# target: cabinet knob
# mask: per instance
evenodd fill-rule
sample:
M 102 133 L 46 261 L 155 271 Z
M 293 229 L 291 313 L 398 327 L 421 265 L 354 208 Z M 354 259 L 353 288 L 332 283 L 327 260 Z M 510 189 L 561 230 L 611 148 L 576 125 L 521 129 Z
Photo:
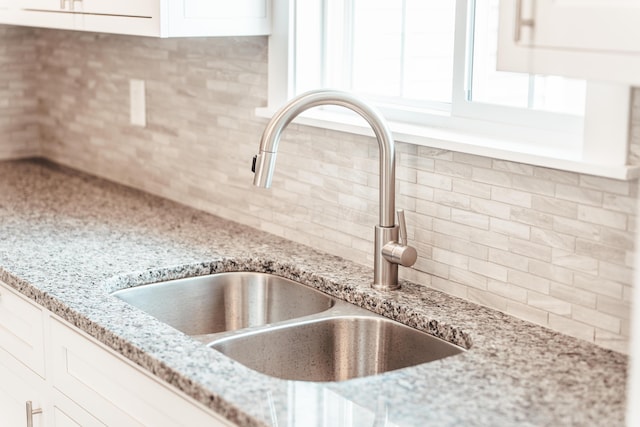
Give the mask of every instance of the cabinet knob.
M 41 408 L 35 409 L 33 409 L 33 406 L 32 401 L 27 401 L 26 404 L 26 411 L 27 427 L 33 427 L 33 415 L 40 414 L 43 412 Z

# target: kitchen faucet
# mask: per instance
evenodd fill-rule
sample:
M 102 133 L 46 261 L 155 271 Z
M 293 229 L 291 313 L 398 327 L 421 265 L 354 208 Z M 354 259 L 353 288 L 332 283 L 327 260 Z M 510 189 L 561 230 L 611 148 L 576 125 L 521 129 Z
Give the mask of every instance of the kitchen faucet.
M 417 258 L 417 251 L 407 244 L 406 227 L 403 210 L 398 211 L 399 226 L 395 224 L 395 144 L 384 118 L 377 110 L 355 95 L 345 92 L 330 90 L 316 90 L 299 95 L 290 101 L 276 113 L 267 125 L 261 138 L 259 155 L 254 156 L 252 169 L 255 173 L 253 184 L 268 189 L 271 185 L 279 141 L 282 132 L 291 121 L 302 112 L 313 107 L 325 105 L 334 105 L 344 107 L 357 113 L 366 120 L 373 130 L 378 142 L 380 155 L 379 200 L 379 223 L 375 228 L 374 251 L 374 278 L 372 286 L 380 290 L 394 290 L 399 288 L 398 277 L 398 264 L 408 267 L 413 265 Z

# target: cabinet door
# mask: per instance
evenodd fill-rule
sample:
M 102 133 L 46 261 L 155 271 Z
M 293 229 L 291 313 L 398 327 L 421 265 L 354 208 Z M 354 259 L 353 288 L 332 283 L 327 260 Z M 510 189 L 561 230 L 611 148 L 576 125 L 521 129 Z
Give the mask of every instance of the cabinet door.
M 4 351 L 44 378 L 45 374 L 44 337 L 43 331 L 46 314 L 42 309 L 18 294 L 0 281 L 0 352 Z
M 636 0 L 500 0 L 500 29 L 498 55 L 498 68 L 504 70 L 543 74 L 558 74 L 573 77 L 633 84 L 640 84 L 640 1 Z
M 34 384 L 33 378 L 29 378 L 33 373 L 29 372 L 22 366 L 12 360 L 0 355 L 0 425 L 5 426 L 26 426 L 27 419 L 26 410 L 26 405 L 27 401 L 31 401 L 33 410 L 43 408 L 44 402 L 41 398 L 43 394 L 42 388 Z M 42 427 L 45 425 L 43 419 L 46 414 L 41 413 L 32 415 L 33 427 Z
M 106 425 L 121 426 L 187 427 L 196 426 L 225 427 L 233 425 L 216 414 L 200 408 L 154 378 L 145 374 L 106 348 L 60 322 L 52 319 L 51 329 L 52 343 L 53 384 L 56 389 L 83 408 Z
M 216 36 L 239 35 L 268 35 L 271 31 L 271 0 L 169 0 L 167 13 L 168 17 L 168 32 L 162 36 Z

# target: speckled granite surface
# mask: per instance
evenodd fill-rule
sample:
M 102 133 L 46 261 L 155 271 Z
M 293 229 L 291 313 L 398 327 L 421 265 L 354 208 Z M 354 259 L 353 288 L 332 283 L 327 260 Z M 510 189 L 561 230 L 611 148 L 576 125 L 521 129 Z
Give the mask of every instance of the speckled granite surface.
M 0 279 L 169 383 L 241 426 L 404 426 L 623 425 L 627 357 L 411 283 L 403 283 L 402 291 L 387 295 L 369 288 L 370 269 L 144 193 L 38 161 L 0 162 Z M 466 353 L 435 362 L 371 377 L 336 383 L 311 383 L 284 381 L 256 373 L 108 294 L 113 290 L 153 281 L 230 270 L 268 271 L 297 280 L 335 296 L 429 332 L 468 348 Z

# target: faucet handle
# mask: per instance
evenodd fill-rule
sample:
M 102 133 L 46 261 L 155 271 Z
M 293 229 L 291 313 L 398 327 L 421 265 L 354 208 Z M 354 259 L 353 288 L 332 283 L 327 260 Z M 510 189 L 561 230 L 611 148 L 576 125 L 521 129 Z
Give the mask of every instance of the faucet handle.
M 417 259 L 417 250 L 407 244 L 407 236 L 406 223 L 404 214 L 404 210 L 400 209 L 397 212 L 399 227 L 399 242 L 389 242 L 384 245 L 382 249 L 382 255 L 387 261 L 407 267 L 413 266 Z
M 397 210 L 397 214 L 399 225 L 399 243 L 405 246 L 408 244 L 408 241 L 406 225 L 404 210 L 403 209 L 399 209 Z

